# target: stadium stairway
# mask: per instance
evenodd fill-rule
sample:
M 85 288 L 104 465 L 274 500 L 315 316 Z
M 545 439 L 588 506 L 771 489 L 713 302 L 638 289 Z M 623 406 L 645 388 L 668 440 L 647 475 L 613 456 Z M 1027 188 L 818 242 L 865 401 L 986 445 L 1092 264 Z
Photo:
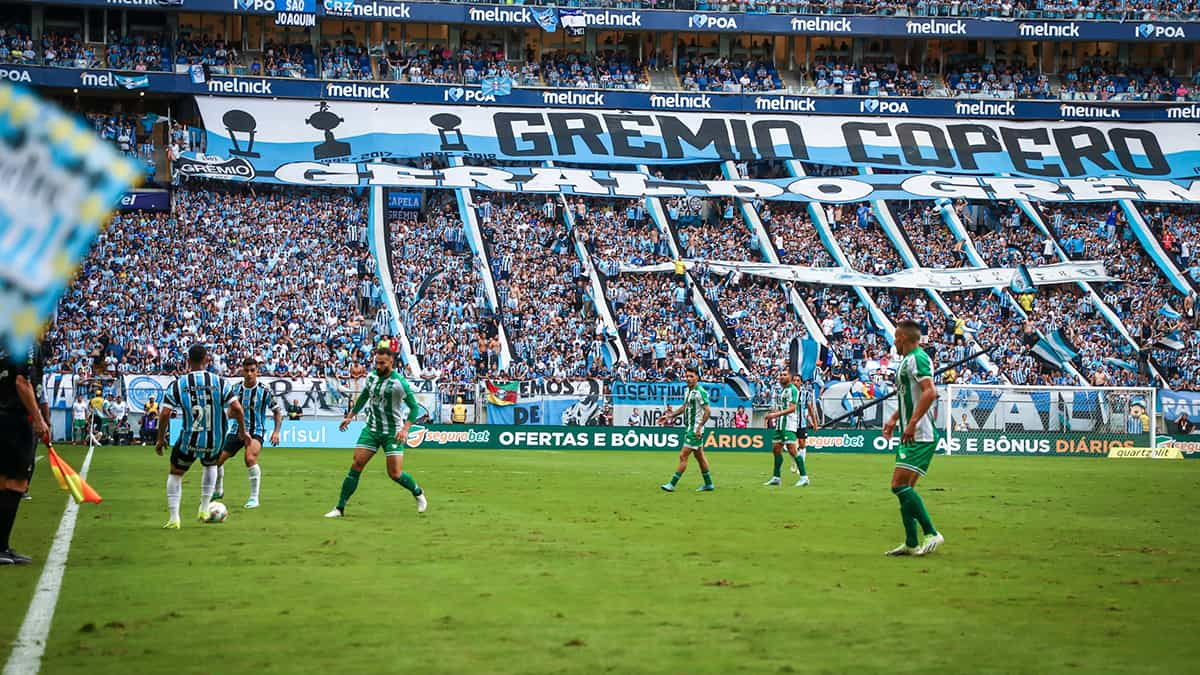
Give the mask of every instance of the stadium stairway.
M 410 371 L 418 375 L 422 372 L 420 363 L 413 350 L 406 330 L 402 321 L 389 259 L 391 255 L 387 237 L 387 227 L 385 215 L 385 200 L 382 187 L 372 187 L 369 194 L 368 235 L 369 250 L 376 263 L 376 273 L 383 292 L 384 303 L 388 310 L 390 327 L 400 344 L 401 362 L 409 367 Z
M 1126 216 L 1127 221 L 1144 249 L 1170 283 L 1181 293 L 1186 296 L 1193 292 L 1200 292 L 1200 287 L 1187 276 L 1181 272 L 1150 229 L 1134 202 L 1127 200 L 1122 200 L 1118 203 Z
M 963 242 L 963 250 L 972 266 L 981 268 L 986 266 L 957 214 L 949 203 L 939 204 L 939 209 L 945 223 L 950 229 L 956 240 Z M 991 290 L 1006 299 L 1014 309 L 1015 313 L 1023 319 L 1028 319 L 1028 315 L 1019 304 L 1005 289 L 996 287 Z M 1081 386 L 1087 386 L 1088 382 L 1084 375 L 1073 364 L 1067 361 L 1065 370 L 1078 381 Z M 1046 339 L 1044 332 L 1038 327 L 1036 331 L 1040 338 Z
M 476 264 L 479 269 L 489 307 L 497 319 L 498 338 L 500 343 L 499 367 L 501 371 L 507 371 L 513 359 L 513 352 L 505 330 L 503 321 L 499 320 L 502 310 L 499 301 L 492 269 L 471 194 L 468 189 L 455 189 L 455 195 L 459 211 Z M 449 159 L 452 166 L 463 166 L 462 157 L 453 157 Z
M 614 360 L 623 363 L 628 363 L 628 347 L 618 329 L 612 308 L 608 300 L 605 284 L 590 255 L 580 239 L 575 228 L 574 213 L 566 199 L 565 195 L 559 194 L 558 199 L 564 224 L 570 234 L 573 247 L 589 279 L 590 296 L 594 308 L 604 324 L 606 332 L 610 337 L 609 343 L 616 354 L 606 354 L 607 365 L 611 368 Z M 551 160 L 544 163 L 548 167 L 555 166 Z
M 690 287 L 693 309 L 708 322 L 714 334 L 719 338 L 730 365 L 730 369 L 736 373 L 749 372 L 747 367 L 733 340 L 728 328 L 707 299 L 690 271 L 685 270 L 684 274 Z M 659 232 L 666 237 L 673 259 L 677 261 L 682 259 L 675 233 L 669 224 L 669 220 L 658 197 L 645 197 L 646 209 Z M 637 170 L 647 175 L 652 175 L 647 165 L 638 165 Z
M 773 264 L 780 264 L 780 258 L 755 206 L 750 200 L 737 199 L 737 203 L 744 221 L 752 230 L 759 244 L 761 257 L 763 261 Z M 795 288 L 780 281 L 781 290 L 787 295 L 790 306 L 806 328 L 808 335 L 823 345 L 828 346 L 828 339 L 823 333 L 819 324 Z M 739 179 L 744 177 L 738 175 L 734 162 L 728 160 L 722 163 L 722 173 L 728 179 Z
M 1086 293 L 1093 305 L 1109 324 L 1136 353 L 1141 347 L 1127 327 L 1114 311 L 1102 298 L 1091 283 L 1085 282 L 1078 282 L 1078 287 Z M 1046 225 L 1041 213 L 1029 200 L 1014 200 L 1018 207 L 1031 221 L 1043 235 L 1050 237 L 1053 241 L 1056 255 L 1059 260 L 1065 262 L 1069 260 L 1058 237 Z M 1164 381 L 1153 364 L 1149 364 L 1151 372 L 1157 381 Z
M 884 200 L 873 200 L 871 203 L 873 212 L 881 227 L 907 269 L 917 269 L 922 267 L 902 230 L 897 224 L 889 206 Z M 955 314 L 940 292 L 935 289 L 925 289 L 926 294 L 947 319 L 952 318 Z M 983 355 L 976 361 L 986 370 L 993 371 L 995 367 L 993 360 L 987 355 Z M 980 351 L 982 347 L 975 337 L 971 336 L 968 340 L 968 345 L 975 351 Z
M 821 240 L 836 263 L 841 266 L 851 268 L 849 261 L 833 234 L 828 222 L 823 204 L 816 202 L 808 202 L 807 207 L 810 218 Z M 866 309 L 873 322 L 882 329 L 889 344 L 894 344 L 895 329 L 894 325 L 881 309 L 864 287 L 854 286 L 853 290 Z M 793 177 L 801 178 L 807 175 L 802 163 L 797 160 L 786 160 L 787 169 Z

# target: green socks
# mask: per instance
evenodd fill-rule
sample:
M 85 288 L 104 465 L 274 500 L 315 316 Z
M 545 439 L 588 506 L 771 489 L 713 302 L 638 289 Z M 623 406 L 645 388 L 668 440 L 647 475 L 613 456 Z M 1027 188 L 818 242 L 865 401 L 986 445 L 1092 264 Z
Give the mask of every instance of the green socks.
M 406 472 L 402 472 L 399 478 L 395 479 L 395 482 L 410 491 L 414 497 L 421 495 L 423 491 L 415 482 L 411 475 Z
M 678 483 L 682 476 L 682 474 L 678 472 L 675 472 L 670 480 L 670 485 L 674 486 Z
M 920 496 L 913 487 L 907 486 L 892 489 L 900 502 L 901 514 L 906 536 L 905 542 L 906 546 L 915 547 L 918 543 L 918 523 L 926 535 L 932 535 L 937 533 Z
M 775 478 L 779 478 L 781 469 L 783 463 L 783 459 L 782 454 L 774 454 L 774 460 L 773 475 Z
M 916 519 L 924 533 L 927 535 L 933 535 L 938 533 L 932 522 L 921 497 L 915 489 L 911 488 L 906 494 L 909 502 L 910 516 Z
M 356 490 L 358 485 L 361 472 L 350 469 L 343 483 L 339 500 L 337 506 L 339 510 L 344 511 L 347 503 L 350 498 Z
M 803 454 L 799 453 L 794 457 L 795 463 L 799 473 L 802 476 L 807 476 L 805 462 Z
M 704 486 L 712 486 L 712 481 L 710 473 L 707 471 L 702 471 L 702 477 L 704 481 Z

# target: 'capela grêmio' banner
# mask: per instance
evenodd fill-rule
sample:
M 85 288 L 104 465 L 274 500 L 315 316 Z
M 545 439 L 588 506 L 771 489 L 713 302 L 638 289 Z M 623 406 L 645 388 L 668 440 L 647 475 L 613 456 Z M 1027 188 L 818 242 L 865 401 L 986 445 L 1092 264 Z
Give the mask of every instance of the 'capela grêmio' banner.
M 1200 124 L 1048 121 L 957 120 L 911 117 L 782 115 L 699 112 L 479 107 L 450 109 L 444 106 L 335 101 L 320 102 L 227 97 L 198 97 L 197 102 L 206 126 L 208 153 L 222 157 L 241 158 L 253 167 L 255 176 L 278 175 L 280 166 L 303 160 L 348 162 L 454 156 L 493 161 L 562 161 L 586 164 L 661 164 L 743 160 L 796 159 L 820 164 L 991 175 L 1016 175 L 1050 179 L 1110 176 L 1163 179 L 1191 179 L 1200 160 Z

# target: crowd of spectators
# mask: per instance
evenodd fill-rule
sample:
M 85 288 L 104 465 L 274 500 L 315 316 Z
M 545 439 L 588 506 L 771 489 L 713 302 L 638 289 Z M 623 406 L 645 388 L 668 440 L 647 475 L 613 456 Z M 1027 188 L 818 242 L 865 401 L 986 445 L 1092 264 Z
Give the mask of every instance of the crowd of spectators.
M 129 34 L 122 36 L 115 31 L 110 31 L 104 44 L 85 42 L 79 30 L 46 30 L 36 42 L 25 25 L 0 26 L 0 62 L 21 65 L 44 65 L 57 67 L 82 69 L 106 67 L 111 69 L 141 72 L 169 70 L 171 63 L 170 51 L 157 36 L 150 34 Z
M 624 53 L 606 49 L 594 54 L 566 51 L 542 54 L 540 66 L 543 81 L 546 86 L 559 87 L 615 89 L 645 89 L 649 87 L 649 79 L 643 64 Z
M 394 220 L 389 223 L 390 259 L 401 323 L 423 374 L 435 374 L 446 381 L 473 382 L 498 370 L 500 354 L 497 325 L 486 299 L 479 269 L 468 245 L 465 230 L 452 200 L 436 194 L 424 220 Z
M 920 69 L 891 62 L 880 64 L 851 64 L 831 59 L 819 60 L 801 73 L 810 81 L 815 93 L 823 95 L 910 96 L 933 96 L 942 86 L 941 80 L 936 76 L 937 70 L 936 64 L 928 64 Z
M 606 374 L 603 345 L 607 334 L 594 309 L 586 275 L 556 201 L 482 196 L 476 205 L 482 236 L 489 255 L 501 310 L 501 319 L 512 347 L 516 375 L 539 373 L 561 378 Z
M 320 50 L 321 75 L 323 79 L 366 80 L 373 79 L 373 74 L 371 61 L 366 48 L 352 40 L 343 40 L 330 43 L 322 43 Z
M 886 0 L 881 2 L 872 0 L 582 0 L 526 0 L 525 4 L 549 6 L 667 9 L 751 13 L 880 15 L 887 16 L 1037 19 L 1064 19 L 1077 20 L 1098 19 L 1121 20 L 1187 20 L 1200 16 L 1196 3 L 1191 1 L 1165 0 L 1144 0 L 1133 3 L 1122 0 L 1096 0 L 1084 3 L 1067 0 L 1057 0 L 1033 2 L 1018 0 L 986 0 L 982 2 L 967 2 L 963 0 Z
M 682 89 L 690 91 L 737 92 L 763 92 L 783 89 L 783 83 L 773 62 L 763 59 L 740 60 L 711 56 L 694 56 L 689 58 L 681 58 L 677 65 L 677 73 Z
M 46 336 L 51 356 L 48 369 L 87 377 L 115 373 L 178 373 L 190 344 L 208 344 L 217 372 L 232 375 L 244 357 L 258 357 L 264 374 L 294 377 L 336 375 L 369 353 L 372 344 L 370 323 L 356 302 L 361 286 L 374 284 L 365 249 L 365 202 L 346 191 L 303 192 L 259 186 L 255 188 L 191 187 L 175 191 L 172 213 L 129 212 L 117 214 L 87 255 L 76 279 L 60 303 L 56 318 Z M 94 358 L 97 341 L 105 343 L 104 358 Z
M 238 52 L 234 46 L 221 39 L 213 39 L 206 35 L 196 37 L 182 38 L 177 41 L 175 47 L 175 62 L 177 66 L 201 65 L 207 68 L 210 74 L 217 75 L 241 74 L 239 69 L 241 62 Z

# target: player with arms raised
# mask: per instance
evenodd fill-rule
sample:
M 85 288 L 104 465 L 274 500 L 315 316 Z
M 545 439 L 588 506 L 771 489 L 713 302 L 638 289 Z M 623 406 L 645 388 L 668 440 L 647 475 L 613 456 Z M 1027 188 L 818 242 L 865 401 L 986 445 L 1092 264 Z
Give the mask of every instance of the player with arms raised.
M 242 362 L 243 381 L 232 386 L 232 392 L 244 409 L 250 440 L 244 443 L 240 434 L 240 426 L 235 423 L 225 440 L 218 462 L 218 473 L 214 499 L 223 498 L 224 463 L 245 448 L 244 461 L 248 471 L 249 487 L 249 497 L 243 508 L 251 509 L 259 507 L 261 471 L 258 461 L 265 435 L 265 422 L 269 410 L 274 417 L 274 426 L 269 440 L 273 446 L 278 446 L 284 411 L 281 401 L 266 384 L 258 381 L 258 362 L 253 358 L 247 358 Z
M 413 422 L 417 419 L 419 406 L 409 382 L 394 367 L 394 353 L 388 347 L 379 347 L 375 353 L 375 369 L 366 379 L 365 387 L 338 428 L 344 432 L 355 416 L 366 406 L 367 412 L 366 426 L 359 435 L 351 468 L 344 480 L 337 506 L 324 516 L 328 518 L 338 518 L 344 516 L 346 504 L 357 488 L 360 476 L 366 465 L 379 449 L 384 449 L 389 477 L 394 481 L 411 492 L 415 499 L 418 513 L 424 513 L 428 505 L 425 495 L 409 473 L 403 471 L 404 450 L 408 432 Z
M 802 389 L 796 385 L 796 377 L 785 367 L 779 374 L 779 381 L 783 388 L 775 402 L 774 409 L 765 416 L 764 420 L 769 426 L 776 419 L 772 450 L 773 454 L 773 476 L 763 485 L 772 486 L 781 485 L 780 473 L 783 461 L 782 452 L 785 447 L 792 458 L 800 478 L 795 485 L 798 487 L 808 485 L 810 481 L 806 470 L 804 453 L 802 444 L 806 442 L 808 426 L 804 424 L 805 415 L 814 430 L 818 428 L 816 411 L 811 399 L 811 388 Z
M 668 425 L 677 417 L 682 415 L 685 433 L 684 444 L 676 471 L 669 482 L 660 486 L 663 491 L 672 492 L 686 470 L 689 456 L 694 453 L 701 469 L 704 484 L 696 490 L 701 492 L 714 490 L 707 459 L 702 448 L 702 439 L 704 427 L 710 417 L 709 397 L 706 390 L 699 385 L 699 372 L 697 366 L 691 365 L 685 369 L 685 379 L 687 386 L 682 404 L 677 410 L 667 409 L 659 420 L 661 424 Z
M 902 357 L 896 371 L 896 385 L 898 409 L 883 426 L 882 434 L 885 439 L 891 439 L 898 424 L 904 422 L 891 484 L 892 492 L 898 497 L 905 534 L 905 543 L 885 553 L 890 556 L 923 555 L 934 551 L 945 539 L 934 527 L 923 502 L 916 490 L 916 483 L 927 471 L 937 446 L 937 436 L 934 426 L 932 407 L 937 398 L 933 380 L 932 364 L 928 355 L 920 346 L 921 332 L 918 323 L 907 319 L 897 325 L 895 336 L 895 348 Z M 918 540 L 918 523 L 925 534 L 924 542 Z
M 205 370 L 208 355 L 204 345 L 193 345 L 188 352 L 188 373 L 180 377 L 168 387 L 159 413 L 156 452 L 160 457 L 166 444 L 168 426 L 173 410 L 179 410 L 182 418 L 181 432 L 172 450 L 166 490 L 169 518 L 163 529 L 180 529 L 179 508 L 181 499 L 183 476 L 198 458 L 204 469 L 201 482 L 201 499 L 198 518 L 202 523 L 208 521 L 211 498 L 215 487 L 220 446 L 225 436 L 228 419 L 226 413 L 238 422 L 239 434 L 244 442 L 250 441 L 242 407 L 229 387 L 225 386 L 220 377 Z

